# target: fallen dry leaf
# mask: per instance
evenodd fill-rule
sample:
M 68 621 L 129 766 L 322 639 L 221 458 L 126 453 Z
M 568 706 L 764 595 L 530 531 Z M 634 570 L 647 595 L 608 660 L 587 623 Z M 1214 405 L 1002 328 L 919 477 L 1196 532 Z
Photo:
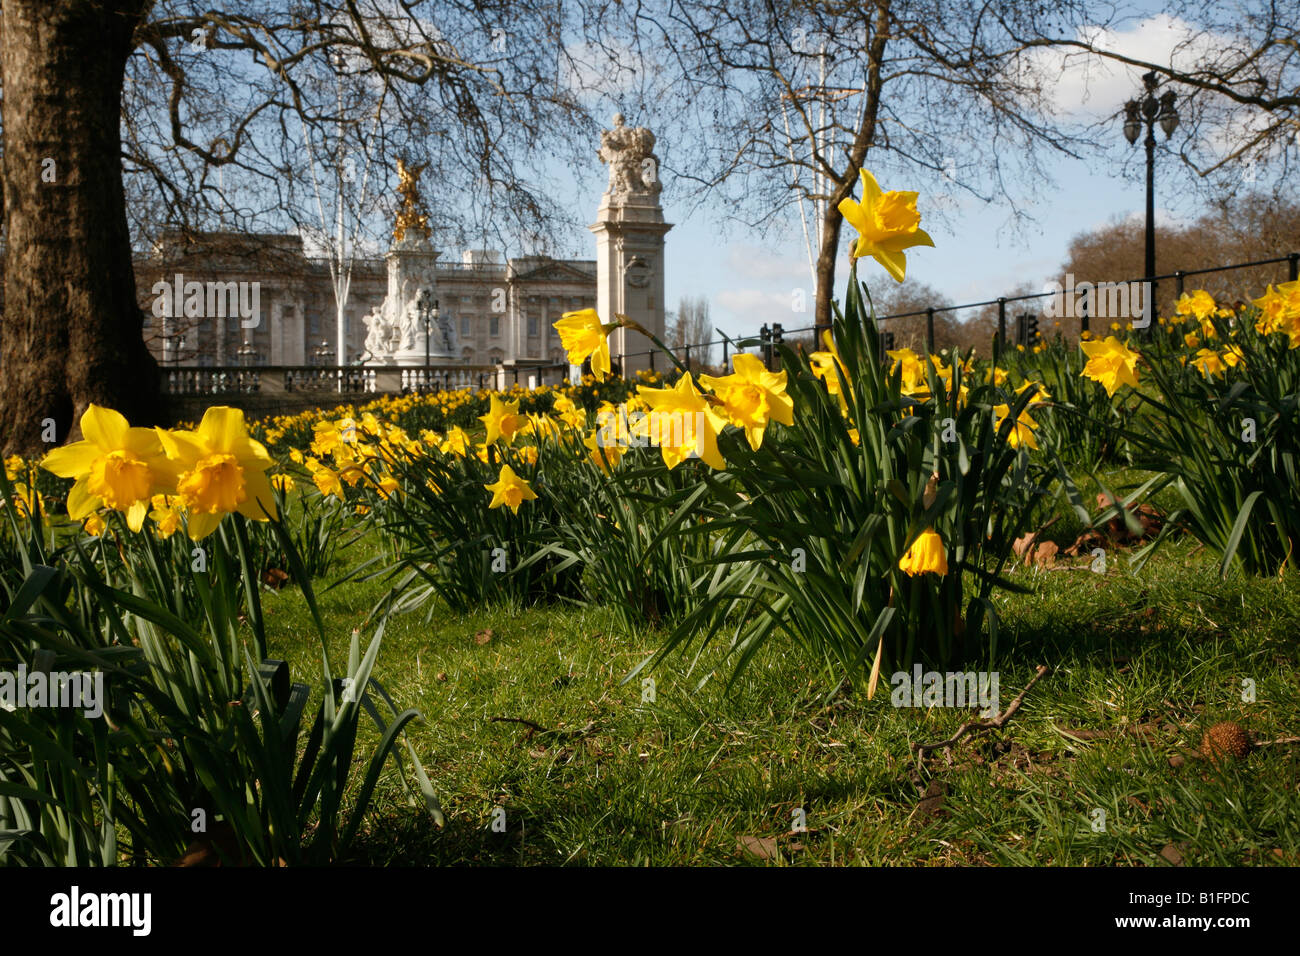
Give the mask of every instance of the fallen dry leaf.
M 494 635 L 494 631 L 490 628 L 479 631 L 475 634 L 474 639 L 475 644 L 480 646 L 485 645 L 490 642 Z
M 751 836 L 740 836 L 737 841 L 737 847 L 752 856 L 764 860 L 776 859 L 778 855 L 777 842 L 775 838 L 769 837 L 762 838 Z
M 267 586 L 275 590 L 281 589 L 289 580 L 289 575 L 283 570 L 276 568 L 269 568 L 263 573 L 262 582 Z

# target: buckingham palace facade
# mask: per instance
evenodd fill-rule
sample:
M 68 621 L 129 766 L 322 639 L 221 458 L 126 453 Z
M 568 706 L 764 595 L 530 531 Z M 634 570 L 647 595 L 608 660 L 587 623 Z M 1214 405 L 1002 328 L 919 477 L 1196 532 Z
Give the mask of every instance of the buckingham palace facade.
M 345 350 L 340 358 L 337 307 L 329 260 L 307 257 L 301 238 L 290 234 L 206 233 L 186 239 L 166 235 L 148 255 L 135 259 L 138 300 L 144 315 L 144 338 L 163 368 L 254 366 L 354 365 L 366 360 L 364 317 L 383 302 L 388 288 L 385 258 L 354 259 L 345 312 Z M 438 313 L 457 331 L 458 360 L 463 366 L 512 366 L 559 365 L 567 360 L 552 324 L 566 311 L 596 307 L 597 262 L 534 256 L 505 259 L 495 251 L 468 250 L 455 262 L 436 261 L 436 281 Z

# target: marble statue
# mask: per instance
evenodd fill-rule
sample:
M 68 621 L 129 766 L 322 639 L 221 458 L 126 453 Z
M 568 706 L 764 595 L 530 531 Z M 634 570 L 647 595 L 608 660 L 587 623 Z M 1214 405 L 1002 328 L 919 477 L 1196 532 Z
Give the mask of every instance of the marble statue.
M 386 359 L 396 352 L 400 344 L 398 331 L 389 320 L 382 305 L 376 307 L 361 320 L 368 331 L 364 346 L 369 355 L 378 360 Z
M 661 189 L 658 173 L 658 160 L 653 151 L 655 140 L 654 134 L 645 127 L 626 127 L 624 115 L 617 112 L 613 118 L 614 129 L 602 132 L 598 157 L 610 166 L 610 176 L 607 191 L 611 196 L 622 198 L 637 194 L 656 196 Z

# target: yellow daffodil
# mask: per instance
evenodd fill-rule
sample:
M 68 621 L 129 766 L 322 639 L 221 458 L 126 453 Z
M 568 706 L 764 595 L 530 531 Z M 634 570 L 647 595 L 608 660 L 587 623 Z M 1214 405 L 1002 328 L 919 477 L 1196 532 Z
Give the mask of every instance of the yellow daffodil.
M 896 370 L 900 371 L 900 387 L 903 394 L 924 399 L 930 394 L 926 370 L 921 357 L 910 348 L 890 350 L 885 353 L 893 362 L 891 374 Z
M 498 396 L 492 395 L 488 414 L 478 417 L 486 426 L 485 444 L 491 444 L 500 438 L 504 438 L 507 444 L 512 443 L 515 435 L 524 430 L 529 424 L 527 417 L 519 413 L 519 401 L 507 403 L 502 401 Z
M 1026 380 L 1024 383 L 1015 389 L 1015 393 L 1019 395 L 1028 389 L 1036 387 L 1037 390 L 1029 403 L 1030 407 L 1052 401 L 1051 395 L 1042 384 L 1031 380 Z
M 809 360 L 813 375 L 823 381 L 829 394 L 837 397 L 842 411 L 847 411 L 847 400 L 841 389 L 841 376 L 848 385 L 849 394 L 852 395 L 852 384 L 848 379 L 847 370 L 839 354 L 830 330 L 824 330 L 823 335 L 823 342 L 827 350 L 810 353 Z
M 91 512 L 85 518 L 83 522 L 83 530 L 93 537 L 99 537 L 104 533 L 106 526 L 105 522 L 102 516 L 97 512 Z
M 1034 432 L 1038 424 L 1028 415 L 1026 411 L 1022 411 L 1007 436 L 1007 442 L 1012 447 L 1026 446 L 1034 449 L 1038 448 Z M 994 405 L 995 428 L 1000 434 L 1005 420 L 1010 414 L 1010 405 Z
M 167 539 L 180 528 L 183 512 L 183 507 L 178 497 L 159 494 L 152 497 L 151 504 L 153 509 L 149 514 L 150 519 L 154 521 L 157 535 L 160 539 Z
M 467 455 L 472 445 L 470 437 L 460 426 L 453 426 L 448 432 L 446 437 L 440 446 L 440 451 L 445 454 L 450 454 L 459 457 L 463 457 Z
M 919 226 L 921 217 L 916 208 L 918 193 L 914 191 L 883 191 L 871 173 L 863 168 L 859 173 L 863 186 L 862 203 L 846 197 L 838 206 L 840 213 L 860 233 L 850 253 L 854 259 L 870 256 L 882 265 L 897 282 L 904 281 L 906 264 L 905 249 L 919 245 L 934 247 L 933 241 Z
M 1208 348 L 1201 348 L 1191 362 L 1205 377 L 1210 378 L 1225 371 L 1225 366 L 1217 352 Z
M 1269 284 L 1264 296 L 1251 302 L 1261 311 L 1256 323 L 1256 329 L 1262 335 L 1277 333 L 1284 333 L 1289 336 L 1289 349 L 1300 347 L 1300 280 L 1281 284 L 1276 288 Z
M 13 487 L 12 504 L 18 517 L 24 519 L 29 519 L 43 515 L 45 511 L 44 498 L 37 489 L 28 487 L 25 483 L 16 483 Z M 0 506 L 5 503 L 0 499 Z
M 592 373 L 597 381 L 603 382 L 611 370 L 611 365 L 608 341 L 608 331 L 615 326 L 603 326 L 594 308 L 564 313 L 553 326 L 560 335 L 562 345 L 567 352 L 570 364 L 580 365 L 590 357 Z
M 584 439 L 583 445 L 590 451 L 590 460 L 608 474 L 618 463 L 626 451 L 626 446 L 611 442 L 607 444 L 602 441 L 603 436 L 602 431 L 597 430 Z
M 341 499 L 345 496 L 339 474 L 326 466 L 322 465 L 313 470 L 313 481 L 317 488 L 323 496 L 333 496 Z
M 1214 299 L 1209 293 L 1202 289 L 1181 295 L 1175 305 L 1175 310 L 1178 315 L 1188 317 L 1193 317 L 1202 322 L 1216 313 L 1218 307 Z
M 80 419 L 83 440 L 51 451 L 41 463 L 42 467 L 61 477 L 76 479 L 67 497 L 68 516 L 73 520 L 80 520 L 103 506 L 125 512 L 128 526 L 134 531 L 141 530 L 151 495 L 172 490 L 177 479 L 177 468 L 169 461 L 156 430 L 129 426 L 127 420 L 118 412 L 90 404 Z
M 715 393 L 722 402 L 724 411 L 731 423 L 743 429 L 752 449 L 756 451 L 760 448 L 768 421 L 773 420 L 788 426 L 793 425 L 793 401 L 786 395 L 787 372 L 771 373 L 756 356 L 737 352 L 733 357 L 734 374 L 721 377 L 700 375 L 700 384 Z
M 485 485 L 486 490 L 494 493 L 488 509 L 498 508 L 504 505 L 510 507 L 513 513 L 517 514 L 519 507 L 523 501 L 537 498 L 536 493 L 532 491 L 527 482 L 517 476 L 509 465 L 502 465 L 497 483 Z
M 945 546 L 940 536 L 931 529 L 926 529 L 916 539 L 899 562 L 899 569 L 912 576 L 924 573 L 934 573 L 945 576 L 948 572 L 948 566 Z
M 271 485 L 276 489 L 286 493 L 292 492 L 295 487 L 295 482 L 292 476 L 286 473 L 278 473 L 270 477 Z
M 1112 396 L 1120 385 L 1127 384 L 1135 388 L 1138 384 L 1136 364 L 1141 355 L 1126 346 L 1113 336 L 1109 336 L 1103 342 L 1085 342 L 1081 346 L 1089 358 L 1082 372 L 1084 376 L 1101 383 L 1106 389 L 1108 396 Z
M 276 504 L 266 472 L 274 463 L 263 445 L 248 436 L 242 410 L 216 405 L 207 410 L 198 428 L 193 431 L 156 431 L 163 446 L 179 473 L 175 489 L 188 514 L 188 529 L 191 539 L 198 540 L 212 532 L 225 514 L 237 512 L 248 518 L 263 520 L 276 514 Z
M 670 471 L 687 458 L 697 456 L 712 468 L 725 469 L 725 463 L 717 447 L 717 437 L 727 423 L 698 390 L 691 376 L 687 374 L 681 377 L 675 387 L 660 389 L 638 386 L 638 394 L 651 408 L 647 423 L 651 440 L 659 445 L 664 463 Z

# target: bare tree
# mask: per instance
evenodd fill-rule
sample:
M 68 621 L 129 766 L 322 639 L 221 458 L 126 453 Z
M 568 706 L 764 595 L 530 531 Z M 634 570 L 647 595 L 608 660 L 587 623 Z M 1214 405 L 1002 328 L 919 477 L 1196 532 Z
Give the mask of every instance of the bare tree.
M 199 231 L 217 221 L 236 231 L 284 227 L 290 188 L 303 192 L 303 129 L 336 134 L 340 122 L 364 132 L 356 103 L 383 104 L 372 143 L 375 156 L 419 155 L 432 166 L 430 207 L 475 209 L 477 221 L 446 221 L 450 228 L 483 231 L 487 222 L 539 245 L 565 215 L 550 197 L 543 160 L 584 159 L 598 126 L 565 83 L 567 13 L 549 1 L 409 3 L 384 0 L 240 0 L 217 10 L 197 0 L 70 0 L 60 3 L 8 0 L 0 8 L 0 79 L 3 89 L 6 303 L 0 331 L 0 364 L 9 386 L 0 398 L 0 449 L 35 451 L 49 418 L 62 442 L 88 403 L 109 404 L 140 423 L 159 417 L 157 368 L 144 343 L 131 263 L 133 225 L 137 249 L 171 227 Z M 350 99 L 341 102 L 330 57 L 346 57 Z M 124 173 L 134 201 L 128 221 Z
M 838 204 L 859 189 L 859 170 L 870 164 L 885 189 L 924 187 L 1006 204 L 1013 218 L 1022 215 L 1010 182 L 1017 179 L 1029 192 L 1046 178 L 1042 155 L 1054 152 L 1072 153 L 1086 143 L 1062 132 L 1050 117 L 1047 79 L 1025 55 L 1034 49 L 1018 32 L 1037 38 L 1055 4 L 1036 0 L 951 2 L 936 0 L 866 0 L 859 2 L 744 0 L 673 0 L 662 7 L 616 5 L 607 12 L 608 19 L 628 18 L 629 43 L 650 57 L 662 46 L 676 52 L 669 66 L 682 92 L 658 109 L 660 120 L 687 146 L 671 155 L 678 182 L 694 184 L 697 201 L 717 200 L 750 228 L 784 227 L 797 213 L 809 245 L 818 327 L 828 326 L 843 224 Z M 925 214 L 943 216 L 932 202 Z
M 710 364 L 711 349 L 707 343 L 711 342 L 713 335 L 713 328 L 710 316 L 710 308 L 708 300 L 702 296 L 695 297 L 685 296 L 679 300 L 678 308 L 673 314 L 667 344 L 680 354 L 684 354 L 685 347 L 690 345 L 692 363 Z
M 1166 59 L 1126 54 L 1112 47 L 1112 36 L 1092 15 L 1096 5 L 1083 2 L 1062 2 L 1059 17 L 1018 24 L 1004 20 L 1008 35 L 1024 47 L 1053 50 L 1061 67 L 1111 63 L 1130 68 L 1133 75 L 1153 71 L 1165 89 L 1176 93 L 1182 128 L 1178 154 L 1197 177 L 1207 179 L 1207 189 L 1218 195 L 1245 185 L 1247 193 L 1255 190 L 1265 170 L 1276 169 L 1279 183 L 1294 166 L 1300 136 L 1300 22 L 1293 5 L 1262 0 L 1228 4 L 1215 0 L 1170 0 L 1160 7 L 1178 37 Z M 1122 118 L 1118 114 L 1105 119 L 1109 122 Z

